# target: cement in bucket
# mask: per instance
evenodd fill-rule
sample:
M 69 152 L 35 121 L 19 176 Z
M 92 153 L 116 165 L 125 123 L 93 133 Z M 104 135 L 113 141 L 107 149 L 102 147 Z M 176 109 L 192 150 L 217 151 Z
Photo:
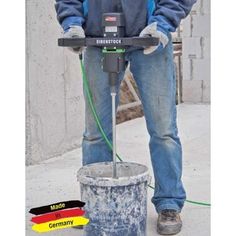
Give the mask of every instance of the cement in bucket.
M 103 162 L 101 163 L 96 163 L 84 166 L 79 170 L 77 175 L 81 190 L 81 200 L 86 203 L 84 209 L 86 213 L 86 217 L 90 220 L 89 224 L 85 226 L 84 231 L 86 236 L 146 236 L 147 204 L 147 186 L 150 178 L 148 174 L 148 168 L 142 164 L 122 162 L 117 163 L 117 171 L 118 179 L 112 178 L 112 162 Z

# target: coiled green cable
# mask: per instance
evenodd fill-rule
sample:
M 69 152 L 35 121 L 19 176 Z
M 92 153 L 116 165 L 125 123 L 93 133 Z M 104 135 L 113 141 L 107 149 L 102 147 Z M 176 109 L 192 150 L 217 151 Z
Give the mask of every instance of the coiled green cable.
M 82 73 L 82 77 L 85 91 L 88 101 L 89 105 L 95 120 L 99 130 L 102 136 L 110 150 L 112 151 L 112 144 L 107 137 L 102 127 L 100 120 L 98 116 L 93 102 L 92 95 L 89 84 L 87 79 L 85 69 L 82 60 L 82 55 L 80 54 L 79 56 L 80 60 L 80 64 Z M 211 206 L 211 204 L 209 203 L 200 202 L 188 200 L 185 201 L 192 204 L 193 204 L 205 206 Z M 117 154 L 116 153 L 117 158 L 122 162 L 123 161 L 121 157 Z M 154 189 L 154 187 L 150 185 L 147 185 L 152 189 Z

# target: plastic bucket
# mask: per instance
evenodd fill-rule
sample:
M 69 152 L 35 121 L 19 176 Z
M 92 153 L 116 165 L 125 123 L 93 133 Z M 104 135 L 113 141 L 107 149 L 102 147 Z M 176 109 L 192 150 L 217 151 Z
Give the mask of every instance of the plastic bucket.
M 84 166 L 79 170 L 77 175 L 81 190 L 81 200 L 86 203 L 84 209 L 86 213 L 86 217 L 90 220 L 89 224 L 85 226 L 84 230 L 86 236 L 146 236 L 147 204 L 147 186 L 150 178 L 147 167 L 143 165 L 135 163 L 119 162 L 117 164 L 117 170 L 118 178 L 116 179 L 112 178 L 112 162 L 103 162 L 101 163 L 96 163 Z

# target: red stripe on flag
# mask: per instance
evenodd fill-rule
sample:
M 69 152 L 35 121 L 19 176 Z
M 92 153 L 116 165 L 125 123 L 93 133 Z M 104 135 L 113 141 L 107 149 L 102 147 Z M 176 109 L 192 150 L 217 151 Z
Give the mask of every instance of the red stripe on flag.
M 80 209 L 70 209 L 68 210 L 61 210 L 50 213 L 45 214 L 38 216 L 32 217 L 31 221 L 34 223 L 38 224 L 43 223 L 60 219 L 70 217 L 83 216 L 85 213 L 86 212 Z

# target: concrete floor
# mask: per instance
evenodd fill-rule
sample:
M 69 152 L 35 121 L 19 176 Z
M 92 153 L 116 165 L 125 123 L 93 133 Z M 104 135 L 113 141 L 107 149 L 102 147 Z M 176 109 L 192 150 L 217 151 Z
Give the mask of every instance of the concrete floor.
M 182 104 L 178 106 L 178 119 L 179 133 L 182 141 L 183 149 L 183 164 L 184 168 L 183 173 L 183 179 L 189 200 L 210 202 L 210 105 L 186 104 Z M 45 161 L 38 165 L 30 166 L 26 168 L 26 235 L 29 236 L 39 235 L 31 230 L 31 226 L 30 219 L 32 215 L 28 213 L 30 208 L 50 204 L 56 202 L 80 198 L 79 186 L 76 180 L 76 175 L 77 171 L 81 166 L 81 149 L 77 149 L 62 156 Z M 127 161 L 139 162 L 148 166 L 152 175 L 152 171 L 148 147 L 149 138 L 146 130 L 144 118 L 139 118 L 119 125 L 117 129 L 117 142 L 119 154 Z M 210 208 L 208 207 L 194 205 L 186 203 L 182 213 L 183 224 L 183 229 L 179 236 L 210 236 Z M 156 232 L 156 225 L 157 215 L 150 200 L 154 191 L 149 188 L 148 193 L 149 200 L 148 203 L 148 223 L 147 236 L 159 235 Z M 79 236 L 84 234 L 81 230 L 71 229 L 66 229 L 47 233 L 45 235 L 56 236 Z

